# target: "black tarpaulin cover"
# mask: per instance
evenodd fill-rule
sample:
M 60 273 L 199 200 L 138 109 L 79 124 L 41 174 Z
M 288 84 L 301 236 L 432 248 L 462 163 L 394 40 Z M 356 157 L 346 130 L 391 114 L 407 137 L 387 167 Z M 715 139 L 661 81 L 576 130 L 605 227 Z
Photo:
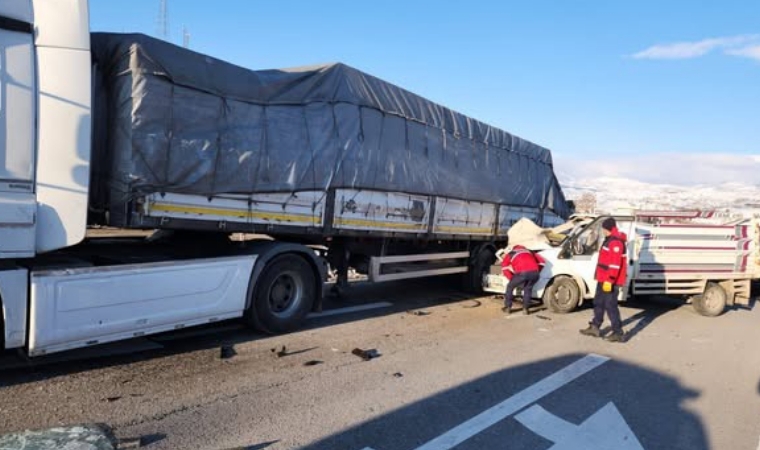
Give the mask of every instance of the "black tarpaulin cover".
M 291 69 L 251 71 L 144 35 L 96 33 L 92 35 L 93 60 L 96 65 L 94 173 L 94 202 L 114 208 L 131 198 L 150 192 L 172 192 L 207 196 L 353 188 L 411 193 L 549 209 L 565 218 L 569 213 L 547 149 L 463 115 L 342 63 Z

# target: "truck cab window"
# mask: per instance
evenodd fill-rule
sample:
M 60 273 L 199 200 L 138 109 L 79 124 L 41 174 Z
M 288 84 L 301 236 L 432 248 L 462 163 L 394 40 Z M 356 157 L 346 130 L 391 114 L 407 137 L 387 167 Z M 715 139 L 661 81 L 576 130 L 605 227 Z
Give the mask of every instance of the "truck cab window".
M 580 255 L 588 256 L 592 255 L 598 251 L 602 240 L 601 225 L 601 221 L 596 221 L 574 238 L 572 245 L 573 254 L 577 256 Z

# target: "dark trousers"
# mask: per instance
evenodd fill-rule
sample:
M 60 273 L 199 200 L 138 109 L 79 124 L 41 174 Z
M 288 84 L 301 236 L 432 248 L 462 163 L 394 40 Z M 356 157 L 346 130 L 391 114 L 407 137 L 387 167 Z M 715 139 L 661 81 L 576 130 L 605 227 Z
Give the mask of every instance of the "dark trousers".
M 523 272 L 514 274 L 507 287 L 505 294 L 505 307 L 511 308 L 514 298 L 514 289 L 521 286 L 523 290 L 523 308 L 527 309 L 531 301 L 532 297 L 533 288 L 539 279 L 539 271 L 531 271 L 529 272 Z
M 611 292 L 607 293 L 602 290 L 602 283 L 598 282 L 594 300 L 594 316 L 591 324 L 599 328 L 603 322 L 605 311 L 610 321 L 613 332 L 618 333 L 622 333 L 622 327 L 618 303 L 618 297 L 620 290 L 620 286 L 614 286 Z

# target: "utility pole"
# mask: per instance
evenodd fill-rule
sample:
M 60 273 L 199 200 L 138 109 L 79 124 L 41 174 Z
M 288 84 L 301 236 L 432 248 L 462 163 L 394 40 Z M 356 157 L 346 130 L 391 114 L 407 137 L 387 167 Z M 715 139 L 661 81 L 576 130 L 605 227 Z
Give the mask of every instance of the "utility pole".
M 168 22 L 168 0 L 160 0 L 159 10 L 157 22 L 157 35 L 165 40 L 169 37 Z

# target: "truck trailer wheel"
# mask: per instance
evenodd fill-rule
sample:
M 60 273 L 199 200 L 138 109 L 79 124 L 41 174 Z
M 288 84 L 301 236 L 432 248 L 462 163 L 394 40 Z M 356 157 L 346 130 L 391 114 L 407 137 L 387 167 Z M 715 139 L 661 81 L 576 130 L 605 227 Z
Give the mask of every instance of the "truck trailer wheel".
M 264 269 L 255 284 L 249 308 L 246 312 L 246 321 L 260 331 L 271 334 L 293 331 L 299 328 L 310 310 L 316 298 L 316 279 L 314 271 L 308 262 L 301 257 L 294 255 L 283 255 L 275 258 Z
M 551 284 L 546 289 L 543 296 L 543 302 L 553 313 L 569 313 L 576 309 L 580 301 L 580 289 L 575 280 L 569 277 L 561 276 L 553 280 Z
M 480 295 L 484 294 L 483 285 L 484 276 L 488 274 L 491 267 L 496 260 L 496 258 L 494 250 L 490 248 L 484 248 L 477 253 L 477 254 L 470 264 L 468 272 L 464 274 L 464 284 L 465 290 L 471 293 Z
M 727 302 L 728 295 L 724 288 L 718 284 L 710 281 L 707 285 L 703 294 L 695 297 L 692 300 L 694 309 L 700 314 L 705 316 L 712 317 L 719 316 L 725 309 Z

